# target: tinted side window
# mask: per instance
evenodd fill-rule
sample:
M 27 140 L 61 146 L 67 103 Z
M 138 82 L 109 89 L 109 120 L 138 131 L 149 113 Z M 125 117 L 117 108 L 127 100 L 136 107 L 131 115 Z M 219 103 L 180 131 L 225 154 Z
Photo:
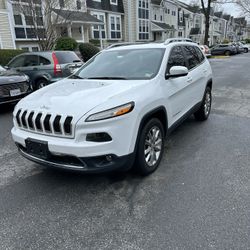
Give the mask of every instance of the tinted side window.
M 39 56 L 39 64 L 40 66 L 45 65 L 50 65 L 51 63 L 49 60 L 43 57 Z
M 34 66 L 38 66 L 38 56 L 34 55 L 27 55 L 25 56 L 24 67 Z
M 201 50 L 197 47 L 194 47 L 198 56 L 200 63 L 202 63 L 205 59 L 205 57 Z
M 54 52 L 58 60 L 59 64 L 63 64 L 72 63 L 81 62 L 81 61 L 77 55 L 73 52 L 69 51 L 65 51 L 63 52 Z
M 23 67 L 24 63 L 24 59 L 25 57 L 24 56 L 20 56 L 18 57 L 11 62 L 8 66 L 11 68 Z
M 171 52 L 168 60 L 167 69 L 167 73 L 169 73 L 170 68 L 174 66 L 186 66 L 185 58 L 181 47 L 179 46 L 177 46 L 173 48 Z
M 184 46 L 184 50 L 187 58 L 188 64 L 188 68 L 191 69 L 197 66 L 200 62 L 199 58 L 197 54 L 194 46 Z

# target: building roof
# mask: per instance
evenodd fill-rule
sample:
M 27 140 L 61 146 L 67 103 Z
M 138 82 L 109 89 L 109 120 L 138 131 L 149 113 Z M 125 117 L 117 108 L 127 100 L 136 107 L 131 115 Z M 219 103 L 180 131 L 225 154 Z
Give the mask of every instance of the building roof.
M 191 37 L 193 35 L 197 35 L 201 34 L 201 32 L 200 28 L 191 28 L 190 33 Z
M 124 11 L 123 0 L 117 0 L 118 4 L 116 5 L 110 3 L 110 0 L 103 0 L 99 2 L 92 0 L 86 0 L 87 8 L 95 9 L 100 10 L 114 12 L 120 13 L 124 13 Z
M 169 24 L 164 23 L 160 22 L 152 21 L 153 24 L 157 26 L 164 31 L 167 30 L 174 30 L 174 27 L 169 25 Z
M 75 22 L 88 23 L 98 24 L 99 22 L 101 25 L 102 21 L 98 19 L 86 12 L 76 11 L 65 10 L 59 9 L 53 9 L 54 12 L 61 17 L 67 21 Z
M 219 18 L 222 18 L 223 14 L 223 12 L 221 11 L 219 12 L 215 12 L 214 15 L 215 16 Z

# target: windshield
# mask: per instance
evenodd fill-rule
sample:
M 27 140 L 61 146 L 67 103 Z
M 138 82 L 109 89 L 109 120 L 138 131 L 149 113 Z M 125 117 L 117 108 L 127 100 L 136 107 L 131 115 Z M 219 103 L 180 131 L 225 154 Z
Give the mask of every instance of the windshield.
M 161 64 L 165 49 L 153 48 L 147 49 L 131 49 L 111 51 L 104 51 L 93 58 L 82 67 L 73 77 L 77 78 L 94 79 L 118 79 L 131 80 L 135 79 L 139 80 L 144 79 L 151 79 L 155 77 L 158 73 Z
M 0 73 L 6 71 L 6 69 L 4 69 L 0 64 Z

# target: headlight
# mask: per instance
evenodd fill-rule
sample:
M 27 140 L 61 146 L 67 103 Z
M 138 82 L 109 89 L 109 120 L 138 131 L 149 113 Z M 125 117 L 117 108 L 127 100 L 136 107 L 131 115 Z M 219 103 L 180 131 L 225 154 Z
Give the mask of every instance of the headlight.
M 117 117 L 128 113 L 132 111 L 134 107 L 134 102 L 130 102 L 130 103 L 125 104 L 111 109 L 100 112 L 94 114 L 89 116 L 86 120 L 86 122 L 98 121 L 101 120 Z

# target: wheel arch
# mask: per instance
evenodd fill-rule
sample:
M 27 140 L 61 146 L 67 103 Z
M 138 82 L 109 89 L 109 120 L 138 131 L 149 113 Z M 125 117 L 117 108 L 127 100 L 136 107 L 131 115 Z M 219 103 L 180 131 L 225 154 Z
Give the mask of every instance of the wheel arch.
M 163 124 L 165 135 L 165 136 L 167 135 L 168 127 L 168 121 L 166 108 L 164 106 L 160 106 L 156 108 L 155 108 L 150 111 L 149 111 L 145 114 L 144 115 L 141 120 L 137 131 L 137 135 L 134 148 L 134 153 L 138 152 L 137 151 L 138 144 L 142 129 L 149 120 L 153 118 L 158 118 Z
M 210 79 L 209 80 L 207 83 L 206 87 L 209 87 L 212 91 L 213 85 L 213 81 L 214 80 Z

